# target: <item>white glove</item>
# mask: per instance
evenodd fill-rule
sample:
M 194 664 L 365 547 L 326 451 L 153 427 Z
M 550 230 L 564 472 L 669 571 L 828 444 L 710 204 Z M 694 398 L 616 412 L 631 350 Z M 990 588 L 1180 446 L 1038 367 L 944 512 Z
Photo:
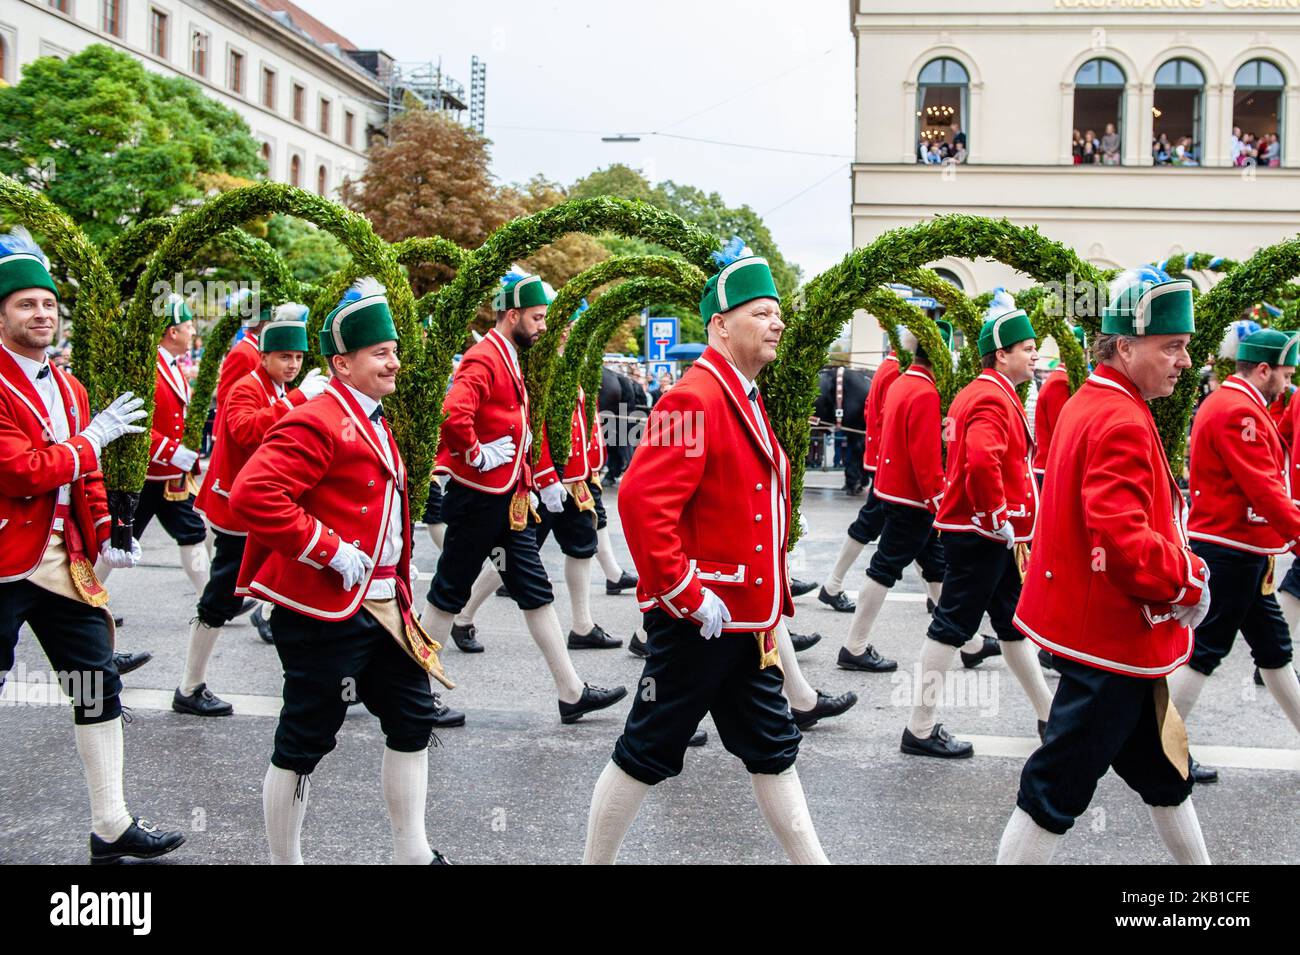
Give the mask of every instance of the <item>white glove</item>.
M 340 546 L 333 558 L 329 561 L 329 566 L 342 576 L 344 589 L 349 591 L 359 585 L 374 565 L 368 556 L 352 545 L 346 542 L 340 542 Z
M 1210 590 L 1207 579 L 1203 584 L 1200 598 L 1195 605 L 1182 605 L 1173 607 L 1173 615 L 1180 623 L 1194 631 L 1203 621 L 1208 614 L 1210 607 Z
M 198 453 L 182 445 L 172 454 L 171 463 L 184 472 L 189 472 L 198 460 Z
M 321 394 L 328 387 L 328 377 L 323 374 L 319 368 L 311 368 L 297 389 L 309 400 Z
M 110 541 L 105 541 L 101 546 L 101 554 L 109 567 L 115 569 L 127 569 L 136 566 L 143 555 L 138 541 L 133 539 L 130 552 L 112 547 Z
M 539 493 L 540 499 L 546 510 L 552 513 L 560 513 L 564 510 L 563 503 L 566 493 L 561 483 L 557 482 L 541 489 Z
M 478 457 L 470 462 L 471 466 L 485 472 L 502 465 L 510 463 L 514 459 L 516 447 L 514 439 L 509 436 L 505 436 L 488 443 L 480 445 L 480 453 Z
M 994 530 L 995 535 L 1005 542 L 1006 547 L 1010 550 L 1015 548 L 1015 531 L 1012 523 L 1008 520 L 1000 527 Z
M 119 396 L 106 408 L 93 418 L 82 433 L 96 444 L 100 451 L 110 443 L 127 434 L 141 433 L 146 429 L 133 423 L 149 416 L 143 409 L 143 399 L 136 397 L 128 391 Z
M 730 622 L 732 618 L 724 602 L 710 590 L 706 588 L 702 588 L 703 601 L 698 609 L 689 616 L 699 622 L 701 635 L 706 639 L 711 639 L 721 634 L 724 622 Z

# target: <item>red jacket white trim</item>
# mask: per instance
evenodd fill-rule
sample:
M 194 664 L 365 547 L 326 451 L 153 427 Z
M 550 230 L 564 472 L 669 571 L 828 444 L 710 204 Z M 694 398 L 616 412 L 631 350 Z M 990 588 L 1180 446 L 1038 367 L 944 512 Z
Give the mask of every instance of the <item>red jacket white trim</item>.
M 179 367 L 170 366 L 171 356 L 160 348 L 156 357 L 156 373 L 153 416 L 151 423 L 151 436 L 150 455 L 146 481 L 163 481 L 181 477 L 186 473 L 171 463 L 173 456 L 183 442 L 186 412 L 190 398 L 190 385 Z
M 1044 474 L 1051 441 L 1059 415 L 1070 395 L 1068 373 L 1064 368 L 1058 368 L 1051 372 L 1038 393 L 1035 405 L 1034 430 L 1035 450 L 1033 458 L 1033 469 L 1038 475 Z
M 587 432 L 585 397 L 580 387 L 578 399 L 571 417 L 570 451 L 564 466 L 562 480 L 552 458 L 548 435 L 544 425 L 541 452 L 533 477 L 533 486 L 539 490 L 559 481 L 566 484 L 573 484 L 587 481 L 593 473 L 590 463 L 591 449 Z
M 935 512 L 943 495 L 944 476 L 940 398 L 931 370 L 914 363 L 892 385 L 885 400 L 881 433 L 880 450 L 873 492 L 883 500 Z
M 245 331 L 244 336 L 230 348 L 222 363 L 215 391 L 215 399 L 219 418 L 228 391 L 239 381 L 260 366 L 259 335 L 251 329 Z
M 902 373 L 896 356 L 892 353 L 885 357 L 873 375 L 864 406 L 865 436 L 864 469 L 872 473 L 877 469 L 880 447 L 884 402 L 890 387 Z

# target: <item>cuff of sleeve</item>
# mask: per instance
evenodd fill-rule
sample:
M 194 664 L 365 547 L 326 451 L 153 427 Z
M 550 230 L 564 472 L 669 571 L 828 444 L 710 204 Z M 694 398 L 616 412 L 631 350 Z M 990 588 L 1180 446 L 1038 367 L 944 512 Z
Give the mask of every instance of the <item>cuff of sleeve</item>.
M 666 595 L 656 598 L 661 607 L 673 617 L 683 619 L 690 617 L 703 603 L 703 587 L 699 580 L 692 571 L 688 582 L 682 590 L 670 598 Z
M 554 468 L 549 468 L 544 471 L 534 473 L 534 485 L 536 489 L 540 490 L 550 486 L 559 482 L 559 478 L 557 473 Z
M 466 451 L 464 455 L 464 461 L 472 467 L 478 467 L 481 462 L 483 452 L 481 443 L 476 441 L 473 446 Z
M 328 565 L 340 548 L 341 541 L 337 534 L 331 529 L 326 528 L 320 521 L 316 521 L 314 531 L 307 545 L 298 556 L 298 560 L 320 570 Z
M 1181 584 L 1182 590 L 1172 604 L 1184 606 L 1194 606 L 1200 601 L 1204 589 L 1209 585 L 1206 581 L 1208 574 L 1208 569 L 1204 561 L 1189 550 L 1185 550 L 1184 554 L 1187 560 L 1187 567 L 1188 579 Z

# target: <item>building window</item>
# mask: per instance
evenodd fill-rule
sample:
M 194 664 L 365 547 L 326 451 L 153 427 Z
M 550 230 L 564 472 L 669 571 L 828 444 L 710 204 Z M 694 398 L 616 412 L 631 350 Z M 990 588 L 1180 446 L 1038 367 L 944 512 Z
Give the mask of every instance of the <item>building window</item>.
M 168 14 L 155 8 L 151 8 L 149 18 L 149 51 L 153 54 L 164 59 L 168 57 L 168 44 L 169 18 Z
M 295 187 L 299 187 L 301 179 L 301 159 L 296 153 L 291 157 L 289 173 L 289 184 Z
M 296 83 L 292 85 L 292 115 L 294 120 L 300 123 L 305 122 L 305 87 Z
M 262 105 L 269 109 L 274 110 L 276 105 L 276 75 L 275 71 L 264 67 L 262 71 Z
M 355 115 L 349 111 L 344 111 L 344 140 L 347 146 L 354 146 L 355 132 Z
M 209 35 L 200 31 L 193 31 L 191 39 L 191 68 L 193 73 L 204 77 L 208 77 L 208 65 L 207 54 L 210 43 Z
M 266 165 L 266 172 L 269 177 L 271 170 L 272 152 L 270 142 L 263 142 L 260 152 L 261 157 Z
M 65 14 L 71 15 L 71 0 L 48 0 L 49 6 L 58 11 Z
M 1075 164 L 1094 164 L 1117 165 L 1121 164 L 1125 77 L 1122 67 L 1107 59 L 1092 59 L 1083 64 L 1075 74 L 1072 152 Z
M 1153 162 L 1157 165 L 1201 165 L 1202 154 L 1203 102 L 1204 76 L 1200 68 L 1187 59 L 1173 59 L 1164 64 L 1156 71 L 1153 107 Z
M 122 34 L 122 0 L 102 0 L 102 21 L 101 25 L 103 32 L 120 38 Z
M 330 136 L 331 126 L 331 102 L 328 98 L 321 97 L 319 100 L 319 131 L 326 136 Z
M 230 50 L 228 68 L 228 84 L 231 91 L 241 96 L 244 92 L 244 54 L 238 51 Z
M 325 165 L 321 164 L 318 168 L 317 179 L 317 191 L 320 196 L 325 196 L 327 189 L 327 170 Z
M 1234 79 L 1233 126 L 1230 148 L 1230 161 L 1235 165 L 1281 166 L 1283 95 L 1286 82 L 1283 72 L 1272 62 L 1256 58 L 1239 67 Z
M 2 36 L 0 36 L 0 82 L 8 82 L 8 69 L 9 53 L 7 40 Z
M 958 61 L 948 58 L 930 60 L 919 73 L 916 118 L 917 162 L 940 163 L 946 160 L 964 162 L 969 151 L 965 129 L 967 124 L 969 77 L 965 68 Z

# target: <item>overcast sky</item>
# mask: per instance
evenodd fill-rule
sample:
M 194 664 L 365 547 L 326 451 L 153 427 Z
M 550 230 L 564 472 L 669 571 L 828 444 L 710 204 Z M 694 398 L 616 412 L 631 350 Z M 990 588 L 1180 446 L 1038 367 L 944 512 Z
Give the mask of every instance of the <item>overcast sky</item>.
M 802 267 L 806 280 L 838 261 L 850 248 L 849 165 L 853 142 L 853 51 L 847 4 L 840 0 L 798 3 L 769 0 L 672 0 L 638 4 L 589 0 L 530 2 L 523 0 L 441 0 L 435 3 L 387 0 L 296 0 L 303 8 L 363 48 L 381 48 L 400 61 L 441 61 L 446 72 L 469 88 L 471 55 L 487 61 L 486 133 L 492 141 L 493 172 L 501 182 L 523 181 L 538 173 L 566 184 L 594 169 L 619 161 L 640 168 L 653 182 L 670 179 L 720 193 L 729 205 L 748 204 L 764 218 L 786 257 Z M 671 138 L 665 134 L 795 151 L 773 152 Z M 605 144 L 601 134 L 642 133 L 639 144 Z

